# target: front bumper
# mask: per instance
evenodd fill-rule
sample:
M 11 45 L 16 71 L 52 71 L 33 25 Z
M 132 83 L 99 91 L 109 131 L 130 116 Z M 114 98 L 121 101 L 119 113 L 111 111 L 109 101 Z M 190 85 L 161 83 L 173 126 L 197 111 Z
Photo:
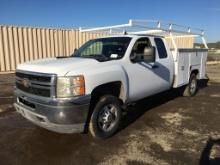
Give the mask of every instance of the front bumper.
M 33 123 L 39 126 L 55 132 L 64 133 L 79 133 L 84 131 L 89 111 L 90 100 L 90 96 L 85 96 L 77 98 L 62 99 L 50 98 L 44 98 L 28 94 L 16 89 L 15 94 L 15 101 L 14 106 L 17 111 L 24 117 Z

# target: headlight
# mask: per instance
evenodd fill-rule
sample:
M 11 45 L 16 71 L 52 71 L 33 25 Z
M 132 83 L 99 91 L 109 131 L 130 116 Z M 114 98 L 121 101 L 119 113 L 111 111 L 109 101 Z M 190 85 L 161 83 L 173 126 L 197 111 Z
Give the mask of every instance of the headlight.
M 79 96 L 84 95 L 85 93 L 85 84 L 84 77 L 80 75 L 81 76 L 65 77 L 58 77 L 57 80 L 57 86 L 56 93 L 58 98 L 66 97 Z

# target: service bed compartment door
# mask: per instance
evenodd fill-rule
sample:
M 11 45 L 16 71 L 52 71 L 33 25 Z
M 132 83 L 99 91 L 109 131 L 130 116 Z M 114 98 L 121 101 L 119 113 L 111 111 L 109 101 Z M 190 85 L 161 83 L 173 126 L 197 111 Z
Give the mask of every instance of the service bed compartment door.
M 200 79 L 205 77 L 205 69 L 207 54 L 208 49 L 179 49 L 177 61 L 175 61 L 175 79 L 173 87 L 179 87 L 183 85 L 188 84 L 191 71 L 196 70 L 199 72 L 199 76 L 198 78 Z
M 190 58 L 189 60 L 190 54 L 184 53 L 180 53 L 178 57 L 178 62 L 176 64 L 178 69 L 177 78 L 177 84 L 180 86 L 184 84 L 187 84 L 188 83 L 189 71 L 189 66 Z

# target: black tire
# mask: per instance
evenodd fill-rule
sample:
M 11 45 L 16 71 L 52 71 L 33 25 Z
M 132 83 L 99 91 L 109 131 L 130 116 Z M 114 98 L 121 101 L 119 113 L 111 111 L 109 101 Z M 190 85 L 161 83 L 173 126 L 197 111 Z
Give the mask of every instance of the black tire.
M 194 73 L 192 73 L 189 80 L 189 84 L 185 87 L 183 94 L 183 96 L 190 97 L 194 96 L 196 94 L 197 90 L 197 81 L 196 74 Z
M 95 106 L 94 110 L 91 117 L 89 125 L 89 130 L 92 136 L 96 138 L 105 139 L 112 136 L 117 130 L 120 124 L 122 116 L 122 112 L 119 99 L 117 97 L 110 95 L 105 95 L 101 97 Z M 104 128 L 107 127 L 106 129 Z

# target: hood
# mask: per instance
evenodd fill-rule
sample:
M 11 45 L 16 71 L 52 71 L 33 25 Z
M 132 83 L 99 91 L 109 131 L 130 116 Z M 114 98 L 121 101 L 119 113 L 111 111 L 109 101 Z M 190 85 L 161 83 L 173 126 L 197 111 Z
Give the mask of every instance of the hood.
M 63 76 L 70 71 L 83 68 L 91 65 L 95 65 L 100 62 L 93 59 L 83 58 L 72 57 L 68 58 L 56 58 L 42 59 L 29 62 L 18 65 L 17 69 L 20 70 L 35 72 L 43 73 L 47 73 L 56 74 L 62 76 Z

